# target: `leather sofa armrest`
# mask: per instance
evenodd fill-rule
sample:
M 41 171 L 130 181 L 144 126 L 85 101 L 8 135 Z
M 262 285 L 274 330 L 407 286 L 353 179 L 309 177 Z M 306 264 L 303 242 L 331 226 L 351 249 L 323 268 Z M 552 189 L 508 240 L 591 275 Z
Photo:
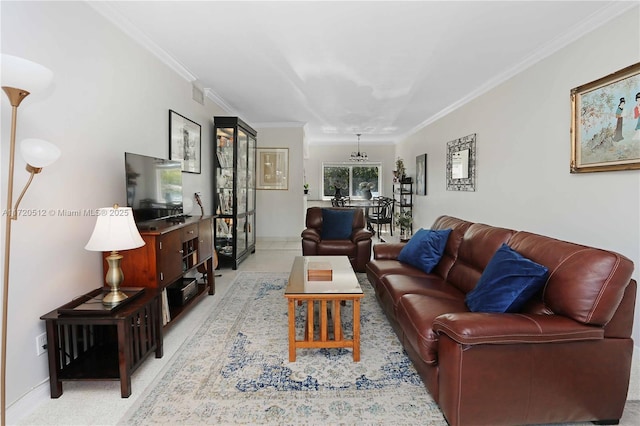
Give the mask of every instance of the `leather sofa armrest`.
M 321 236 L 319 232 L 315 229 L 311 228 L 305 228 L 302 233 L 301 236 L 303 240 L 310 240 L 318 244 L 321 240 Z
M 377 244 L 373 246 L 374 259 L 395 260 L 406 243 L 385 243 L 381 244 Z
M 495 344 L 532 343 L 544 343 L 595 340 L 604 339 L 604 332 L 603 328 L 582 324 L 569 318 L 557 315 L 540 315 L 526 314 L 480 313 L 464 312 L 444 314 L 434 318 L 432 329 L 438 334 L 444 334 L 462 345 Z
M 355 244 L 359 241 L 367 240 L 371 239 L 373 234 L 369 231 L 363 228 L 359 229 L 358 229 L 352 233 L 350 238 Z

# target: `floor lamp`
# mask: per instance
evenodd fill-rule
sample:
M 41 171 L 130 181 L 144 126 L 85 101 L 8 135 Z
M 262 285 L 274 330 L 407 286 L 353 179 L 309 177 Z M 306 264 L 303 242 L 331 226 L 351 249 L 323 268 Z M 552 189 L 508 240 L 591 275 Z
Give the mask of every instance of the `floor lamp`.
M 45 167 L 56 161 L 60 154 L 59 149 L 49 142 L 38 139 L 26 139 L 21 142 L 21 152 L 27 163 L 27 170 L 31 175 L 14 206 L 13 201 L 13 188 L 16 136 L 17 110 L 22 100 L 31 93 L 44 89 L 51 83 L 53 75 L 50 70 L 36 63 L 14 56 L 2 54 L 1 61 L 1 74 L 2 88 L 8 97 L 12 107 L 11 120 L 11 128 L 7 193 L 5 232 L 5 247 L 4 251 L 2 307 L 2 341 L 1 390 L 1 426 L 6 425 L 6 370 L 7 336 L 8 302 L 10 256 L 11 230 L 12 221 L 18 218 L 18 206 L 35 175 L 39 173 Z

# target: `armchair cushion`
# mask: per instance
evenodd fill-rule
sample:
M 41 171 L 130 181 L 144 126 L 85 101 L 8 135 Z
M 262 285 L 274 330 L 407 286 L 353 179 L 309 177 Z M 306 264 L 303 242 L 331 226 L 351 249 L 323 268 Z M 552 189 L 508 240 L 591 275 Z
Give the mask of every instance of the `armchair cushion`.
M 440 260 L 444 252 L 451 229 L 437 230 L 427 230 L 420 228 L 401 250 L 398 256 L 398 260 L 411 265 L 422 270 L 427 273 L 430 273 Z
M 322 240 L 339 240 L 350 239 L 352 231 L 352 226 L 355 210 L 351 209 L 345 210 L 322 209 Z
M 472 312 L 519 312 L 526 302 L 540 290 L 547 281 L 549 269 L 526 258 L 503 243 L 488 263 L 475 288 L 466 295 L 466 304 Z

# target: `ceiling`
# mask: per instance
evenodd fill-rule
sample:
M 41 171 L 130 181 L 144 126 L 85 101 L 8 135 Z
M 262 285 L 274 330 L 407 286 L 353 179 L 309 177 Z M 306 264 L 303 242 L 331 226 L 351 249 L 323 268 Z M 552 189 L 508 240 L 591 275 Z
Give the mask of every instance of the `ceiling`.
M 594 1 L 340 1 L 234 2 L 212 1 L 125 1 L 119 2 L 89 2 L 92 6 L 204 91 L 207 96 L 225 108 L 230 115 L 237 115 L 255 127 L 304 125 L 308 143 L 357 143 L 355 134 L 362 133 L 361 144 L 394 143 L 489 89 L 633 6 L 638 2 Z

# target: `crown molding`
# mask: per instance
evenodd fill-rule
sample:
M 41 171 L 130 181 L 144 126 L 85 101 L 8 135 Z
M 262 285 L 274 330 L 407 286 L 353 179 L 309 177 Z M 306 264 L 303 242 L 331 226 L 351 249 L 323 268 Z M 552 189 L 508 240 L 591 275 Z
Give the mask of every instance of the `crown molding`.
M 258 128 L 304 128 L 307 124 L 304 122 L 260 122 L 258 123 L 252 123 L 252 126 Z
M 240 114 L 229 104 L 211 88 L 203 88 L 206 97 L 215 103 L 219 106 L 228 114 L 234 116 L 239 116 Z
M 626 1 L 622 0 L 613 2 L 594 13 L 577 25 L 571 28 L 567 32 L 551 41 L 516 65 L 491 79 L 464 97 L 438 112 L 394 140 L 396 144 L 468 103 L 491 90 L 532 66 L 546 58 L 617 17 L 639 6 L 637 1 Z

